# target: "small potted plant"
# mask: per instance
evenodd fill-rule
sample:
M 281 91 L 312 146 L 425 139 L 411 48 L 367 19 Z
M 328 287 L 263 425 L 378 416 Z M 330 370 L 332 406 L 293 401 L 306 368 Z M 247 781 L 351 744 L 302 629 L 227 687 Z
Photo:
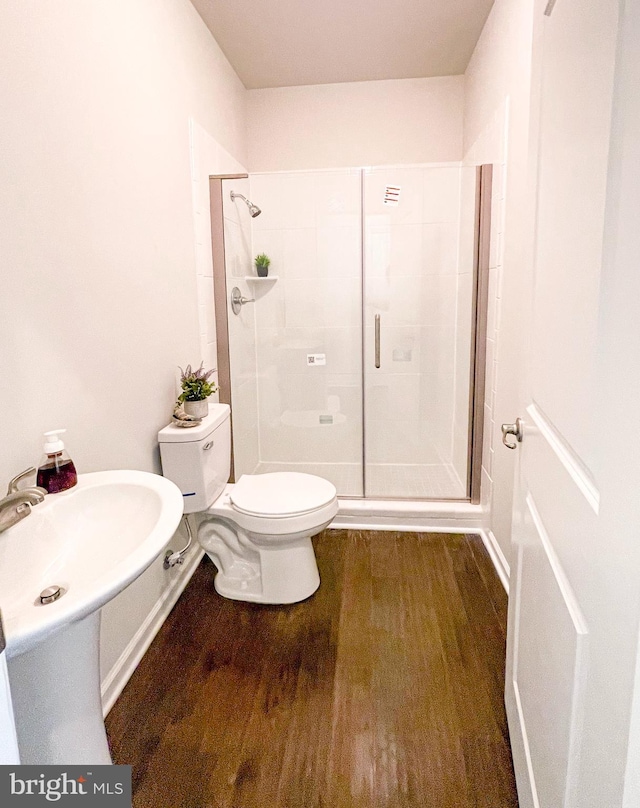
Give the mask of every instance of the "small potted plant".
M 198 369 L 193 371 L 190 364 L 184 369 L 180 368 L 182 393 L 177 398 L 183 405 L 186 414 L 198 418 L 204 418 L 208 413 L 208 405 L 207 398 L 217 390 L 215 382 L 208 380 L 216 369 L 205 370 L 203 362 Z
M 266 254 L 262 253 L 256 256 L 254 260 L 255 265 L 258 277 L 267 277 L 271 260 Z

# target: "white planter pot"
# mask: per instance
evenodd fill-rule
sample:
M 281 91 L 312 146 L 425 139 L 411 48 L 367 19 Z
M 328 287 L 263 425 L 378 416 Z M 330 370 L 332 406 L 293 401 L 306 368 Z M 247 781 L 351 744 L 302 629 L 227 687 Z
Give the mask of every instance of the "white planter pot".
M 186 414 L 198 418 L 205 418 L 208 414 L 208 401 L 206 400 L 194 401 L 187 401 L 183 402 L 183 407 Z

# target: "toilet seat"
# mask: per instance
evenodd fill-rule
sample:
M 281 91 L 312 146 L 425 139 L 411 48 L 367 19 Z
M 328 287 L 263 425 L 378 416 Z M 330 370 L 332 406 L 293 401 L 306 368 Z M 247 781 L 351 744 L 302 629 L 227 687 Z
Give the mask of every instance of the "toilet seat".
M 315 475 L 293 472 L 275 472 L 255 475 L 243 475 L 233 487 L 229 495 L 230 504 L 237 513 L 268 519 L 285 519 L 289 517 L 299 517 L 319 511 L 336 500 L 337 492 L 332 483 Z
M 335 487 L 327 481 L 313 475 L 291 472 L 276 472 L 256 475 L 243 475 L 237 483 L 228 485 L 224 491 L 205 513 L 228 520 L 244 530 L 254 543 L 265 546 L 272 546 L 291 539 L 296 534 L 314 535 L 328 525 L 338 512 L 338 499 Z

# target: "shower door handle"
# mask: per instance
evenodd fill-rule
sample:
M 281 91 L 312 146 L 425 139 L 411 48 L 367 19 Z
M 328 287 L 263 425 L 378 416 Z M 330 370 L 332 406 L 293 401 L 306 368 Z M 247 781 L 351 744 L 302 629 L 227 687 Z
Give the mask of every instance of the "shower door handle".
M 375 366 L 377 369 L 380 368 L 380 325 L 381 315 L 376 313 L 374 320 L 375 344 Z

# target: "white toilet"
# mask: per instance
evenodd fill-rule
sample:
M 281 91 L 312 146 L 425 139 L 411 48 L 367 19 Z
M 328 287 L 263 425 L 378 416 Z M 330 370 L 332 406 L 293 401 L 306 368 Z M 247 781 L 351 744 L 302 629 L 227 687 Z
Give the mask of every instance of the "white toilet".
M 182 489 L 185 513 L 202 512 L 204 517 L 198 529 L 198 541 L 218 568 L 214 584 L 220 595 L 232 599 L 270 604 L 294 603 L 309 597 L 318 588 L 320 580 L 311 539 L 332 521 L 338 510 L 337 491 L 326 479 L 308 474 L 285 472 L 241 476 L 236 485 L 229 485 L 231 447 L 230 430 L 230 407 L 225 404 L 210 404 L 208 415 L 198 426 L 186 429 L 172 424 L 158 432 L 163 474 Z

